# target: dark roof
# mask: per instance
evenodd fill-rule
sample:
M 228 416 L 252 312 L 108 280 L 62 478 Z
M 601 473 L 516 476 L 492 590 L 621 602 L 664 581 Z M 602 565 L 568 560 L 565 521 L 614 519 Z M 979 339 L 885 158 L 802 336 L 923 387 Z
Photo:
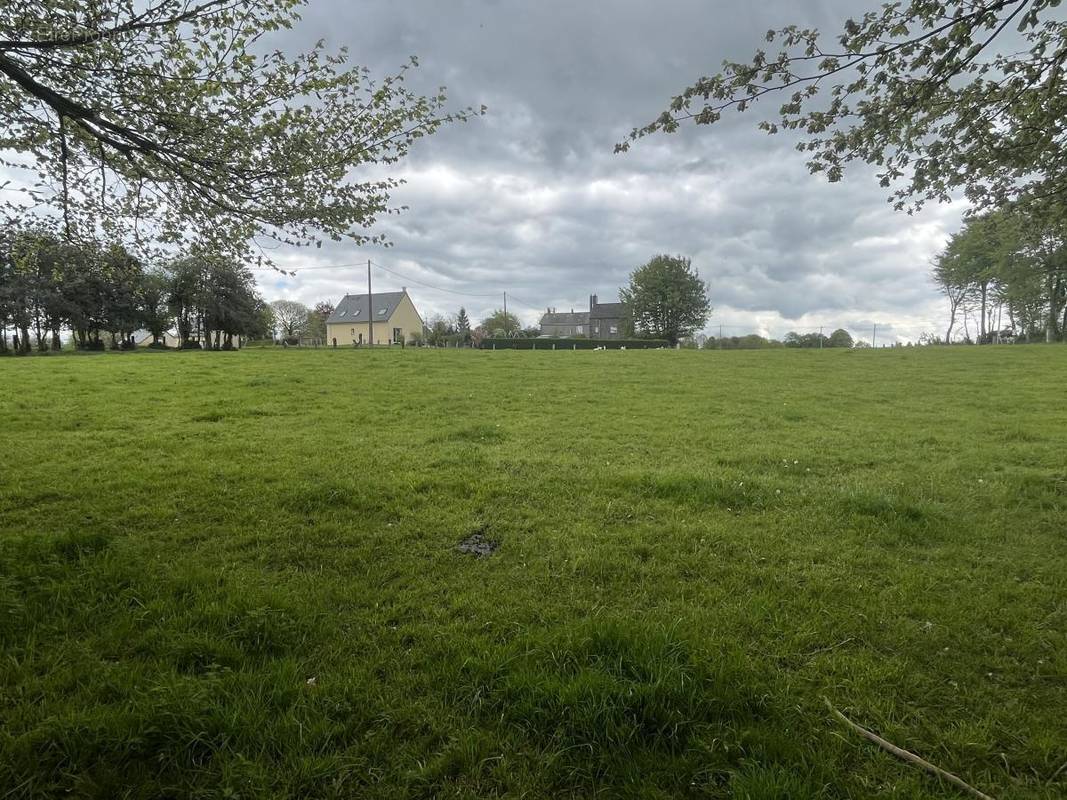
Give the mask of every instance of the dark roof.
M 623 317 L 625 312 L 625 304 L 621 303 L 599 303 L 589 311 L 589 319 L 619 319 Z
M 583 325 L 588 323 L 589 316 L 589 312 L 564 312 L 562 313 L 545 313 L 541 318 L 540 325 L 550 324 L 561 325 Z
M 368 296 L 364 295 L 345 295 L 327 320 L 328 324 L 359 322 L 366 322 L 369 316 L 368 303 Z M 398 305 L 405 296 L 405 292 L 391 292 L 373 293 L 374 314 L 373 321 L 387 321 L 395 312 Z M 384 309 L 386 313 L 379 313 Z

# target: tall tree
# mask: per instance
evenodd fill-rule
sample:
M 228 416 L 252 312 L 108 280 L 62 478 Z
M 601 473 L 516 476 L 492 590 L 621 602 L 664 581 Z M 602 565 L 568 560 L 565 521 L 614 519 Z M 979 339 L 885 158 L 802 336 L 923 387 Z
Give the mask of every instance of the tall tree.
M 839 328 L 833 331 L 828 338 L 825 345 L 829 347 L 848 348 L 852 348 L 854 344 L 853 338 L 847 330 Z
M 311 338 L 318 339 L 324 342 L 327 337 L 327 330 L 326 321 L 334 313 L 334 305 L 328 301 L 320 301 L 309 311 L 307 320 L 306 331 L 306 335 Z
M 436 314 L 427 321 L 426 325 L 427 333 L 425 342 L 431 346 L 438 347 L 445 345 L 450 337 L 455 334 L 455 328 L 447 318 L 440 314 Z
M 133 347 L 133 334 L 141 324 L 142 317 L 138 294 L 144 273 L 140 262 L 121 246 L 112 246 L 101 253 L 104 288 L 104 303 L 101 323 L 103 328 L 111 334 L 111 349 L 129 349 Z
M 167 304 L 167 277 L 163 271 L 156 269 L 146 273 L 136 291 L 137 301 L 139 306 L 142 326 L 152 335 L 152 344 L 158 346 L 163 344 L 165 335 L 172 323 L 172 318 Z
M 184 349 L 200 347 L 200 343 L 197 337 L 201 337 L 201 322 L 204 288 L 204 270 L 202 261 L 192 256 L 182 256 L 171 261 L 166 268 L 168 279 L 168 307 L 174 319 L 178 334 L 179 348 Z
M 102 230 L 114 241 L 188 242 L 191 231 L 213 253 L 247 253 L 248 242 L 259 237 L 295 244 L 320 244 L 323 238 L 347 237 L 358 243 L 381 239 L 365 232 L 379 215 L 392 211 L 389 196 L 398 181 L 380 173 L 360 175 L 352 170 L 397 163 L 415 141 L 451 121 L 467 119 L 478 111 L 445 112 L 443 90 L 424 98 L 405 87 L 405 69 L 376 81 L 365 67 L 347 67 L 347 52 L 327 53 L 320 44 L 294 58 L 262 46 L 263 35 L 294 24 L 301 0 L 92 0 L 8 0 L 0 5 L 0 124 L 5 148 L 20 154 L 3 165 L 36 173 L 22 183 L 26 202 L 7 202 L 16 212 L 28 204 L 50 203 L 59 210 L 67 237 L 88 236 Z
M 939 254 L 934 260 L 931 275 L 933 281 L 949 303 L 949 318 L 945 336 L 945 343 L 951 343 L 952 335 L 958 316 L 964 309 L 973 289 L 971 282 L 957 255 L 946 250 Z
M 673 345 L 683 338 L 690 336 L 705 324 L 711 311 L 706 287 L 689 258 L 680 256 L 658 255 L 631 274 L 629 285 L 620 290 L 620 299 L 626 306 L 636 334 L 653 338 L 666 339 Z
M 464 307 L 460 307 L 456 320 L 455 328 L 461 344 L 466 345 L 471 343 L 471 327 L 469 318 Z
M 299 337 L 305 332 L 308 320 L 309 309 L 304 305 L 295 301 L 280 299 L 271 303 L 276 323 L 283 338 L 290 339 Z
M 968 220 L 962 230 L 953 236 L 934 262 L 933 279 L 950 300 L 950 319 L 946 339 L 950 339 L 957 311 L 970 312 L 970 304 L 976 304 L 979 321 L 978 342 L 991 341 L 1002 328 L 999 322 L 1002 310 L 1007 312 L 1010 324 L 1016 335 L 1029 339 L 1038 333 L 1049 342 L 1062 337 L 1067 320 L 1063 318 L 1067 310 L 1067 214 L 1056 208 L 1041 204 L 1017 203 Z
M 494 337 L 506 337 L 513 336 L 521 330 L 521 323 L 518 317 L 510 312 L 505 312 L 501 309 L 497 309 L 481 322 L 481 327 L 487 336 Z
M 1067 22 L 1058 10 L 1059 0 L 904 0 L 883 5 L 845 23 L 835 41 L 826 42 L 817 30 L 792 25 L 767 32 L 766 40 L 780 48 L 777 53 L 759 49 L 748 62 L 724 62 L 720 71 L 687 86 L 655 121 L 637 130 L 615 149 L 626 150 L 632 141 L 651 133 L 676 131 L 684 122 L 713 125 L 729 110 L 744 112 L 762 99 L 781 93 L 783 101 L 777 113 L 759 124 L 765 132 L 796 131 L 809 137 L 797 147 L 809 155 L 808 168 L 837 182 L 850 161 L 864 161 L 879 166 L 879 178 L 898 208 L 915 208 L 930 199 L 944 201 L 958 188 L 979 205 L 993 206 L 1022 197 L 1047 206 L 1062 202 L 1067 192 L 1067 93 L 1063 92 Z

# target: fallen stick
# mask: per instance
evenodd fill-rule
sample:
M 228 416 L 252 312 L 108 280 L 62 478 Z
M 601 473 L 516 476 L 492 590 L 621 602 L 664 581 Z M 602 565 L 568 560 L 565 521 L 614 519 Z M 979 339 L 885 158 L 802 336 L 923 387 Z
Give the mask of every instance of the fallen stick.
M 828 707 L 836 718 L 863 737 L 877 745 L 881 748 L 903 760 L 916 765 L 927 772 L 948 782 L 960 789 L 982 800 L 994 800 L 993 798 L 970 785 L 957 776 L 942 769 L 926 761 L 920 757 L 889 742 L 872 732 L 855 723 L 835 708 L 828 699 L 824 698 Z

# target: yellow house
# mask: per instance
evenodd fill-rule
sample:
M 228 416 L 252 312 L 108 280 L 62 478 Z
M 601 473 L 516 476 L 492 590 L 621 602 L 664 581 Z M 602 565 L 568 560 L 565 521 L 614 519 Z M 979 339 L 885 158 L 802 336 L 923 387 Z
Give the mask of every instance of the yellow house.
M 327 344 L 335 346 L 350 346 L 354 344 L 366 344 L 371 341 L 370 330 L 372 326 L 374 344 L 381 345 L 401 344 L 414 334 L 422 335 L 425 324 L 404 288 L 401 292 L 372 293 L 369 304 L 367 295 L 345 295 L 327 320 Z

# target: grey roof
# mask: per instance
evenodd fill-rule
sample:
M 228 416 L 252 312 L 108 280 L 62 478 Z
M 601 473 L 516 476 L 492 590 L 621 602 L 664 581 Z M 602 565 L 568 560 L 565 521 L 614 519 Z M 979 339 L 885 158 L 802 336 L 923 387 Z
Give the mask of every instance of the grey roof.
M 361 295 L 345 295 L 327 320 L 328 324 L 360 322 L 366 323 L 370 316 L 368 306 L 368 297 L 365 293 Z M 374 316 L 372 320 L 376 322 L 389 320 L 395 312 L 398 305 L 405 296 L 405 292 L 391 292 L 373 293 Z
M 624 316 L 625 308 L 625 304 L 621 303 L 598 303 L 595 307 L 590 310 L 589 319 L 619 319 Z
M 541 318 L 540 325 L 550 324 L 561 325 L 583 325 L 588 323 L 589 317 L 589 312 L 564 312 L 562 313 L 545 313 Z

